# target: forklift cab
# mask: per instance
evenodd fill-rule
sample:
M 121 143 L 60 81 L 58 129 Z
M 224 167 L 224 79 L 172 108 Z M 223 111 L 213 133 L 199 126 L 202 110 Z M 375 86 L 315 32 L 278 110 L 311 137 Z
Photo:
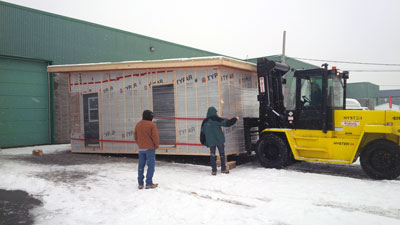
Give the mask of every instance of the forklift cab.
M 334 125 L 333 117 L 334 110 L 340 110 L 345 109 L 346 83 L 348 76 L 348 72 L 346 71 L 342 73 L 338 72 L 335 67 L 331 70 L 327 69 L 328 64 L 324 64 L 325 68 L 306 70 L 297 70 L 294 75 L 295 82 L 291 83 L 295 86 L 291 90 L 295 92 L 289 95 L 288 102 L 292 102 L 292 105 L 287 105 L 288 115 L 293 115 L 292 129 L 302 129 L 321 130 L 325 132 L 328 130 L 334 130 Z M 292 109 L 295 112 L 291 112 Z
M 325 133 L 329 130 L 334 130 L 334 110 L 341 110 L 345 109 L 346 88 L 346 81 L 348 78 L 348 71 L 340 72 L 333 68 L 330 71 L 327 64 L 322 65 L 323 68 L 303 70 L 295 70 L 288 95 L 283 96 L 283 86 L 285 83 L 284 75 L 291 70 L 288 65 L 273 61 L 266 58 L 258 58 L 257 63 L 258 86 L 259 92 L 258 97 L 259 105 L 259 118 L 244 118 L 245 140 L 246 149 L 250 152 L 254 149 L 255 145 L 252 138 L 255 132 L 261 135 L 264 130 L 268 128 L 284 128 L 314 130 L 320 130 Z M 257 126 L 257 132 L 251 131 Z

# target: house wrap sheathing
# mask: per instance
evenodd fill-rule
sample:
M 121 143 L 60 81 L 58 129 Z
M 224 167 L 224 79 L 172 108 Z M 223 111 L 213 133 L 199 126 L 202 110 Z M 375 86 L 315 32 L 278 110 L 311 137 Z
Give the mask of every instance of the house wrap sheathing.
M 256 64 L 249 63 L 224 57 L 196 58 L 146 61 L 48 66 L 48 72 L 62 74 L 69 77 L 71 138 L 72 152 L 111 153 L 138 153 L 138 147 L 134 139 L 134 130 L 136 123 L 142 119 L 142 112 L 147 109 L 154 111 L 154 121 L 158 128 L 161 142 L 156 154 L 193 155 L 209 155 L 209 151 L 205 146 L 201 145 L 199 139 L 202 120 L 206 117 L 207 109 L 212 106 L 216 108 L 220 117 L 227 119 L 237 116 L 241 118 L 234 126 L 223 129 L 226 139 L 226 155 L 245 153 L 243 122 L 243 117 L 258 117 Z

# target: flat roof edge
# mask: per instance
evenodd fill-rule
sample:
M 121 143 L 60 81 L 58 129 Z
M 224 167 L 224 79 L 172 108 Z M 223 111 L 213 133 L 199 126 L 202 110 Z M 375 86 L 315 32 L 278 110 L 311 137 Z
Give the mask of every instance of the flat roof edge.
M 156 69 L 169 69 L 186 67 L 201 67 L 224 66 L 255 72 L 256 72 L 256 64 L 221 56 L 216 56 L 214 57 L 206 57 L 184 58 L 172 59 L 158 60 L 138 61 L 134 61 L 102 63 L 59 65 L 47 66 L 47 72 L 56 73 L 78 72 L 101 71 L 125 70 Z

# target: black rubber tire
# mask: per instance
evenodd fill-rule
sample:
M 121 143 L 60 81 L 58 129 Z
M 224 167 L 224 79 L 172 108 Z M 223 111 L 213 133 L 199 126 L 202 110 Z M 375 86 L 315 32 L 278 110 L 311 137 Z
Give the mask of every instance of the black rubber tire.
M 393 142 L 383 139 L 379 139 L 371 142 L 364 147 L 361 153 L 360 158 L 360 163 L 365 173 L 369 176 L 374 179 L 396 179 L 400 174 L 400 147 Z
M 289 161 L 289 154 L 288 147 L 283 139 L 273 134 L 266 134 L 261 137 L 257 143 L 256 148 L 256 153 L 258 160 L 263 167 L 268 168 L 275 168 L 280 169 L 288 165 Z
M 288 159 L 287 166 L 291 165 L 297 162 L 301 162 L 296 160 L 295 160 L 294 156 L 291 150 L 290 151 L 290 147 L 288 143 L 286 146 L 287 146 L 288 152 Z

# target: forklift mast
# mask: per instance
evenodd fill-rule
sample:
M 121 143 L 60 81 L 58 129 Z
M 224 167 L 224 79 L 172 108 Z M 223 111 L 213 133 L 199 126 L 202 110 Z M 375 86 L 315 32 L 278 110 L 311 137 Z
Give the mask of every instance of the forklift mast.
M 259 93 L 257 97 L 260 105 L 259 110 L 259 132 L 267 128 L 281 128 L 286 127 L 286 121 L 284 118 L 285 111 L 284 102 L 283 90 L 282 88 L 285 83 L 285 79 L 282 77 L 291 69 L 288 65 L 269 60 L 266 58 L 259 58 L 257 61 L 257 69 Z

